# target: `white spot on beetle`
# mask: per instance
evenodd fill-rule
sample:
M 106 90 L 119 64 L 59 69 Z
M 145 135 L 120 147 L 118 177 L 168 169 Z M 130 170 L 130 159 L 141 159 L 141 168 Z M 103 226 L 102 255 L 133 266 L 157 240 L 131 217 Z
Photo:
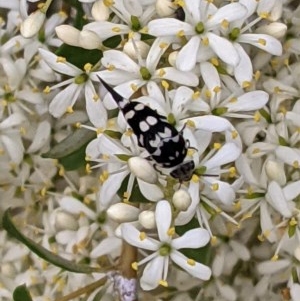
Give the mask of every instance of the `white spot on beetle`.
M 141 103 L 137 103 L 135 106 L 135 110 L 138 111 L 143 110 L 145 106 Z
M 148 116 L 146 119 L 147 123 L 151 125 L 155 125 L 158 121 L 157 118 L 156 118 L 152 116 Z
M 135 115 L 135 114 L 134 110 L 132 110 L 128 111 L 125 115 L 125 119 L 127 120 L 132 119 Z
M 139 123 L 140 130 L 143 132 L 147 132 L 149 129 L 150 128 L 148 124 L 146 123 L 148 122 L 142 121 Z

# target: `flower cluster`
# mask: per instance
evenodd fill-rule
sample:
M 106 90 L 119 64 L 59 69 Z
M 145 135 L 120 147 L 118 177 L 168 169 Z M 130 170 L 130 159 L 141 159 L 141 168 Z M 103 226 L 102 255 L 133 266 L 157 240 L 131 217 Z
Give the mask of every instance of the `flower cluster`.
M 163 294 L 165 300 L 297 300 L 300 292 L 300 203 L 300 136 L 299 63 L 297 59 L 300 52 L 300 4 L 291 0 L 239 0 L 235 1 L 209 0 L 90 0 L 60 1 L 13 0 L 0 2 L 0 71 L 0 215 L 3 227 L 0 231 L 0 300 L 12 300 L 25 285 L 33 301 L 52 300 L 71 296 L 75 300 L 105 300 L 161 300 Z M 191 161 L 192 170 L 169 168 L 163 160 L 171 159 L 161 151 L 174 146 L 179 138 L 185 140 L 183 163 Z M 143 117 L 139 112 L 146 108 L 157 115 Z M 129 119 L 137 119 L 138 128 L 129 125 Z M 154 125 L 160 122 L 170 125 L 162 129 Z M 189 173 L 184 177 L 175 177 L 175 172 Z M 180 157 L 179 150 L 173 149 L 174 156 Z M 125 111 L 125 103 L 135 109 Z

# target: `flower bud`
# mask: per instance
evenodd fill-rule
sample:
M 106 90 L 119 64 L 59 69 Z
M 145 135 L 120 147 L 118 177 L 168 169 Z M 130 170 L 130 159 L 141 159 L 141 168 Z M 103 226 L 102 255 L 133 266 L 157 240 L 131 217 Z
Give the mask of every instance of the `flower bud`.
M 57 211 L 56 215 L 55 216 L 55 227 L 57 231 L 64 230 L 71 230 L 76 231 L 78 228 L 78 222 L 75 218 L 74 216 L 63 211 Z
M 72 26 L 68 25 L 60 25 L 55 28 L 56 33 L 60 40 L 69 45 L 78 47 L 79 45 L 79 39 L 80 31 Z
M 98 49 L 102 44 L 100 39 L 97 34 L 92 31 L 83 29 L 80 33 L 79 36 L 79 46 L 85 49 L 90 49 L 88 50 L 94 49 Z
M 139 209 L 133 206 L 123 203 L 118 203 L 109 207 L 107 211 L 107 213 L 108 217 L 118 223 L 130 222 L 134 221 L 138 219 L 139 211 L 140 213 Z
M 178 51 L 174 51 L 170 53 L 168 57 L 168 61 L 171 66 L 175 67 L 176 65 L 176 60 L 178 55 Z
M 175 9 L 174 4 L 169 0 L 157 0 L 155 5 L 156 11 L 159 17 L 166 17 L 170 16 L 174 13 Z
M 96 0 L 93 5 L 92 8 L 91 13 L 95 21 L 104 21 L 108 20 L 110 14 L 110 10 L 104 3 L 104 1 L 100 0 Z
M 23 21 L 21 25 L 20 30 L 21 33 L 24 38 L 30 38 L 37 34 L 44 22 L 46 17 L 45 13 L 43 13 L 39 10 L 36 10 L 36 11 L 32 13 Z
M 14 278 L 18 273 L 16 269 L 12 263 L 8 262 L 4 263 L 2 263 L 0 268 L 1 274 L 2 276 L 10 278 Z
M 136 46 L 137 50 L 135 48 L 133 44 L 132 40 L 128 40 L 130 41 L 126 42 L 123 48 L 123 50 L 127 55 L 133 59 L 136 59 L 137 57 L 137 51 L 141 56 L 143 58 L 145 58 L 147 55 L 149 51 L 150 47 L 149 45 L 142 41 L 134 41 L 134 42 Z
M 275 38 L 279 39 L 285 36 L 287 30 L 287 26 L 285 24 L 278 22 L 274 22 L 272 23 L 260 26 L 256 31 L 256 33 L 265 34 L 267 34 L 272 36 Z
M 149 210 L 145 210 L 139 214 L 139 218 L 138 219 L 141 225 L 146 229 L 154 229 L 156 226 L 155 220 L 155 216 L 154 212 Z
M 149 162 L 149 161 L 143 158 L 137 157 L 133 157 L 128 160 L 128 165 L 132 173 L 138 178 L 146 182 L 151 184 L 155 184 L 157 181 L 157 174 L 153 167 Z
M 172 200 L 172 202 L 175 208 L 181 211 L 186 211 L 189 207 L 192 201 L 191 200 L 190 194 L 185 190 L 183 189 L 178 189 L 174 194 Z
M 300 246 L 297 246 L 294 251 L 294 256 L 300 263 Z
M 286 184 L 286 177 L 284 169 L 283 164 L 280 163 L 276 161 L 270 160 L 269 159 L 266 163 L 265 167 L 266 173 L 269 179 L 272 180 L 276 181 L 278 184 L 282 186 Z

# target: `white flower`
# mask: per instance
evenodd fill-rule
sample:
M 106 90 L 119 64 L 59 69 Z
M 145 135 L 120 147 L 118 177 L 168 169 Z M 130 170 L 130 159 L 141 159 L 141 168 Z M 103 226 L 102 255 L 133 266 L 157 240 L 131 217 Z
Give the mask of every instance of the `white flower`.
M 124 180 L 128 177 L 127 186 L 125 192 L 124 199 L 129 199 L 134 187 L 135 180 L 137 180 L 138 186 L 141 192 L 148 200 L 157 201 L 162 198 L 163 195 L 161 189 L 156 185 L 152 183 L 157 177 L 156 172 L 151 165 L 139 156 L 139 151 L 136 143 L 125 133 L 123 136 L 122 141 L 129 149 L 115 140 L 105 135 L 101 135 L 97 138 L 89 143 L 86 149 L 86 154 L 90 161 L 98 162 L 97 167 L 103 166 L 105 168 L 100 179 L 103 181 L 100 192 L 100 197 L 102 205 L 106 208 L 116 200 L 116 195 Z M 147 166 L 148 174 L 144 174 L 140 178 L 141 172 L 136 172 L 137 162 L 140 167 L 140 161 Z M 131 157 L 132 160 L 130 166 L 128 161 Z M 132 158 L 137 157 L 136 160 Z
M 24 153 L 24 148 L 23 143 L 21 137 L 21 127 L 27 119 L 23 115 L 18 113 L 14 113 L 5 119 L 0 123 L 0 148 L 1 152 L 7 156 L 12 162 L 18 164 L 22 161 Z
M 197 248 L 205 246 L 209 241 L 209 235 L 206 230 L 199 228 L 190 230 L 180 237 L 173 239 L 174 230 L 172 227 L 172 214 L 170 204 L 166 201 L 159 201 L 156 207 L 155 216 L 158 234 L 158 240 L 146 236 L 146 234 L 137 230 L 135 227 L 130 224 L 122 224 L 121 229 L 123 238 L 130 244 L 139 248 L 145 249 L 153 252 L 152 254 L 146 257 L 137 264 L 139 265 L 147 263 L 140 281 L 141 287 L 145 290 L 150 290 L 155 288 L 160 284 L 167 285 L 167 278 L 169 261 L 171 260 L 176 264 L 193 276 L 203 280 L 208 280 L 211 275 L 211 271 L 207 266 L 188 258 L 181 253 L 178 249 L 185 248 Z
M 102 128 L 106 128 L 107 112 L 102 103 L 93 85 L 93 81 L 98 81 L 98 79 L 90 64 L 86 64 L 84 71 L 80 69 L 68 62 L 63 58 L 43 49 L 39 50 L 41 56 L 52 69 L 59 73 L 71 76 L 71 78 L 56 85 L 51 87 L 50 90 L 52 90 L 68 85 L 53 98 L 49 106 L 49 112 L 56 118 L 60 117 L 67 112 L 72 112 L 72 108 L 80 94 L 83 91 L 85 95 L 86 107 L 87 113 L 91 122 L 97 127 Z
M 22 35 L 26 38 L 30 38 L 37 34 L 44 22 L 46 18 L 46 14 L 42 12 L 39 10 L 36 11 L 32 13 L 22 22 L 20 30 Z
M 183 71 L 189 71 L 194 68 L 199 56 L 209 48 L 212 57 L 214 53 L 226 63 L 233 66 L 237 65 L 239 61 L 239 57 L 237 52 L 231 42 L 218 34 L 221 28 L 225 22 L 229 23 L 233 21 L 244 17 L 247 11 L 245 7 L 239 3 L 233 3 L 225 5 L 218 9 L 213 4 L 203 0 L 196 1 L 192 0 L 186 0 L 183 8 L 185 15 L 185 22 L 170 18 L 157 19 L 149 22 L 148 29 L 149 34 L 159 37 L 165 36 L 178 37 L 180 38 L 185 37 L 189 38 L 188 42 L 179 51 L 177 59 L 177 67 Z
M 94 15 L 97 22 L 92 22 L 84 26 L 83 29 L 91 30 L 97 34 L 102 41 L 114 36 L 128 34 L 132 32 L 136 32 L 136 35 L 139 36 L 138 32 L 142 30 L 144 26 L 146 26 L 148 22 L 155 13 L 155 9 L 153 1 L 147 3 L 137 0 L 132 0 L 128 1 L 103 1 L 105 5 L 98 3 L 99 7 L 94 7 L 92 11 L 93 15 Z M 114 19 L 113 22 L 103 21 L 107 19 L 111 10 L 119 20 Z M 102 9 L 100 14 L 100 8 Z
M 168 48 L 170 42 L 165 38 L 159 38 L 154 41 L 151 47 L 145 62 L 140 61 L 138 64 L 129 57 L 129 56 L 122 52 L 117 50 L 109 50 L 104 52 L 101 62 L 107 70 L 99 72 L 100 77 L 106 82 L 114 86 L 115 91 L 125 98 L 129 98 L 132 94 L 149 82 L 155 81 L 160 82 L 163 80 L 168 80 L 179 84 L 191 86 L 198 86 L 198 77 L 192 72 L 188 72 L 180 71 L 173 67 L 167 67 L 159 68 L 158 64 L 161 57 Z

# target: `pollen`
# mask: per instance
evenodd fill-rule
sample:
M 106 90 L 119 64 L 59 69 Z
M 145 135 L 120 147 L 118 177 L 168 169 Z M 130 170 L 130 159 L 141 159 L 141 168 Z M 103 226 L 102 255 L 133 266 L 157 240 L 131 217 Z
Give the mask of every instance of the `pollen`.
M 87 72 L 90 72 L 93 66 L 92 64 L 88 63 L 87 62 L 84 66 L 84 70 Z
M 85 167 L 85 170 L 87 174 L 90 174 L 91 172 L 91 166 L 88 162 Z
M 195 260 L 189 258 L 188 260 L 187 258 L 187 264 L 191 266 L 195 266 L 196 264 Z
M 254 148 L 252 152 L 252 154 L 258 154 L 262 151 L 258 148 Z
M 161 280 L 160 279 L 159 284 L 164 287 L 168 287 L 168 282 L 165 280 Z
M 113 27 L 112 30 L 113 32 L 118 33 L 121 31 L 120 27 Z
M 209 44 L 209 39 L 207 37 L 203 37 L 201 42 L 203 42 L 201 43 L 205 46 L 208 46 Z
M 20 127 L 20 133 L 21 135 L 25 135 L 26 133 L 26 129 L 24 127 Z
M 127 129 L 125 133 L 124 132 L 125 135 L 130 137 L 133 133 L 132 129 Z
M 163 70 L 165 69 L 160 69 L 159 72 L 159 76 L 162 77 L 167 73 Z
M 144 232 L 140 232 L 139 239 L 142 241 L 146 239 L 147 237 L 146 233 Z
M 161 85 L 162 85 L 164 89 L 168 90 L 169 88 L 169 83 L 167 81 L 163 80 L 161 83 Z
M 45 187 L 44 187 L 40 190 L 40 194 L 43 198 L 45 196 L 47 192 L 47 188 Z
M 107 67 L 107 70 L 112 71 L 115 69 L 115 66 L 111 64 L 110 63 Z
M 294 226 L 298 224 L 297 220 L 293 217 L 294 218 L 291 218 L 290 222 L 289 220 L 289 225 L 292 226 Z
M 230 167 L 229 170 L 229 176 L 230 178 L 234 178 L 236 175 L 236 168 L 234 167 Z
M 294 161 L 293 164 L 292 164 L 294 168 L 298 169 L 299 167 L 299 162 L 298 161 Z
M 263 235 L 261 234 L 262 235 L 258 235 L 257 237 L 259 241 L 263 242 L 265 239 Z
M 64 167 L 62 166 L 60 166 L 58 174 L 60 175 L 58 176 L 64 176 L 65 172 Z
M 214 143 L 214 146 L 213 144 L 214 149 L 218 150 L 223 146 L 219 143 Z
M 200 92 L 198 91 L 194 92 L 192 95 L 192 99 L 195 100 L 199 98 L 200 96 Z
M 131 84 L 130 88 L 131 88 L 133 92 L 136 92 L 138 90 L 138 86 L 135 84 Z
M 259 14 L 259 18 L 260 17 L 263 19 L 268 19 L 270 16 L 269 12 L 262 12 Z
M 109 7 L 114 5 L 114 1 L 112 0 L 104 0 L 103 2 L 105 6 Z
M 221 26 L 225 29 L 227 29 L 229 25 L 229 24 L 228 20 L 225 19 L 221 22 Z
M 70 113 L 70 114 L 74 112 L 73 108 L 71 107 L 73 106 L 68 106 L 66 110 L 66 113 Z
M 103 133 L 104 133 L 104 129 L 102 128 L 97 128 L 96 131 L 97 136 Z
M 218 191 L 219 189 L 219 184 L 218 183 L 214 183 L 211 185 L 211 189 L 214 191 Z
M 285 58 L 283 62 L 285 66 L 289 66 L 289 59 L 287 58 L 286 59 Z
M 257 111 L 256 111 L 253 116 L 253 118 L 255 122 L 259 122 L 261 120 L 261 116 L 259 112 Z
M 131 265 L 132 269 L 136 271 L 138 270 L 138 263 L 137 262 L 133 262 Z
M 61 9 L 58 13 L 58 15 L 62 18 L 66 18 L 69 16 L 62 10 Z
M 89 197 L 85 196 L 83 200 L 83 203 L 87 205 L 91 204 L 91 199 Z
M 175 0 L 174 3 L 176 5 L 181 6 L 179 7 L 184 7 L 185 5 L 185 1 L 183 0 Z
M 274 93 L 278 94 L 282 92 L 280 88 L 277 86 L 275 87 L 274 88 Z
M 76 122 L 75 127 L 77 128 L 81 128 L 81 123 L 80 122 Z
M 168 47 L 168 44 L 164 42 L 163 42 L 159 44 L 159 47 L 162 49 L 164 49 Z
M 264 39 L 258 39 L 258 43 L 264 46 L 266 46 L 266 40 Z
M 212 95 L 211 91 L 207 89 L 205 92 L 205 96 L 209 99 L 210 99 Z
M 271 261 L 277 261 L 279 257 L 276 253 L 271 259 Z
M 214 57 L 210 59 L 210 62 L 215 66 L 219 66 L 219 62 L 218 58 Z
M 177 32 L 176 36 L 180 38 L 185 36 L 184 30 L 181 30 Z
M 254 75 L 254 78 L 257 82 L 259 80 L 261 76 L 261 72 L 259 71 L 260 70 L 256 71 Z
M 236 139 L 238 136 L 238 132 L 236 131 L 232 131 L 231 135 L 233 139 Z
M 66 58 L 61 56 L 58 56 L 56 62 L 61 63 L 66 63 Z
M 43 91 L 46 95 L 47 94 L 50 93 L 51 89 L 49 86 L 46 86 Z
M 217 244 L 217 237 L 216 236 L 212 236 L 210 240 L 211 245 L 214 246 Z
M 232 97 L 229 101 L 231 103 L 236 103 L 237 102 L 237 98 L 236 97 Z
M 191 128 L 195 128 L 195 124 L 194 121 L 190 120 L 187 120 L 186 125 Z
M 215 93 L 219 93 L 221 91 L 221 87 L 219 86 L 215 86 L 213 89 L 213 90 Z
M 108 171 L 106 170 L 104 170 L 99 177 L 99 181 L 102 183 L 106 181 L 108 179 L 109 175 Z
M 195 182 L 193 183 L 198 183 L 199 181 L 199 177 L 198 176 L 194 174 L 191 179 L 191 181 Z
M 251 87 L 251 82 L 247 81 L 243 81 L 242 86 L 244 89 Z
M 100 99 L 98 94 L 96 94 L 93 96 L 93 100 L 96 102 Z
M 171 237 L 175 234 L 175 229 L 176 228 L 172 227 L 168 229 L 170 230 L 167 231 L 167 235 Z

